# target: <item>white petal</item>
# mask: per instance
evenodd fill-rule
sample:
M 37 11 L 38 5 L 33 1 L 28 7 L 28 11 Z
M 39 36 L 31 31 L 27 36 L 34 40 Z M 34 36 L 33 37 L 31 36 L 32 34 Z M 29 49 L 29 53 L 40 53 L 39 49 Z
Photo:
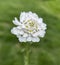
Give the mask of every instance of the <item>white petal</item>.
M 24 33 L 23 37 L 28 37 L 28 34 L 26 33 Z
M 33 17 L 34 18 L 38 18 L 38 15 L 35 13 L 31 13 L 33 12 L 29 11 L 28 14 L 29 15 Z
M 25 28 L 26 27 L 22 24 L 16 27 L 19 29 Z
M 33 17 L 38 18 L 38 15 L 35 13 L 32 14 L 35 16 Z
M 33 34 L 32 33 L 33 37 L 37 37 L 39 34 L 39 32 L 37 32 Z
M 27 14 L 29 16 L 27 18 L 34 20 L 38 19 L 38 17 L 36 13 L 32 13 L 30 10 Z
M 28 13 L 28 14 L 32 15 L 33 14 L 30 10 Z
M 27 37 L 27 41 L 31 41 L 32 39 L 32 37 Z
M 42 22 L 41 27 L 43 30 L 47 29 L 46 25 L 47 24 L 43 23 Z
M 41 40 L 37 37 L 33 37 L 32 40 L 32 42 L 39 42 Z
M 43 23 L 43 18 L 39 18 L 38 21 L 39 24 Z
M 25 12 L 21 12 L 20 18 L 20 22 L 23 22 L 25 20 L 26 14 Z
M 20 38 L 21 36 L 22 35 L 17 35 L 17 38 Z
M 26 25 L 22 24 L 22 28 L 25 28 L 25 26 Z
M 20 25 L 22 24 L 18 21 L 16 17 L 15 16 L 15 20 L 13 20 L 13 23 L 16 25 Z
M 22 35 L 24 34 L 24 31 L 22 30 L 21 29 L 19 33 Z
M 20 31 L 15 27 L 11 30 L 12 35 L 13 34 L 18 35 Z
M 22 28 L 22 26 L 17 26 L 17 27 L 20 31 Z
M 44 37 L 45 33 L 45 31 L 40 31 L 40 32 L 39 36 L 42 37 Z
M 26 42 L 26 38 L 22 37 L 20 37 L 19 40 L 21 42 Z
M 37 36 L 41 37 L 44 37 L 45 33 L 45 31 L 43 30 L 41 30 L 39 31 L 34 34 L 33 33 L 33 37 L 39 37 Z

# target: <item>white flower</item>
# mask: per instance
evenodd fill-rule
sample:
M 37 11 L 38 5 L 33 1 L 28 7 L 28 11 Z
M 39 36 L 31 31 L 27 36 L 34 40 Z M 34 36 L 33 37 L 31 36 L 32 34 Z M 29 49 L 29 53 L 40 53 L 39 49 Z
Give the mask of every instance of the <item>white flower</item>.
M 38 17 L 39 16 L 35 13 L 29 12 L 22 12 L 19 18 L 20 19 L 19 22 L 15 16 L 15 20 L 13 20 L 13 22 L 16 26 L 17 24 L 17 27 L 14 27 L 11 31 L 12 34 L 16 35 L 20 42 L 39 42 L 41 37 L 44 37 L 46 28 L 46 24 L 44 22 L 43 24 L 43 19 Z

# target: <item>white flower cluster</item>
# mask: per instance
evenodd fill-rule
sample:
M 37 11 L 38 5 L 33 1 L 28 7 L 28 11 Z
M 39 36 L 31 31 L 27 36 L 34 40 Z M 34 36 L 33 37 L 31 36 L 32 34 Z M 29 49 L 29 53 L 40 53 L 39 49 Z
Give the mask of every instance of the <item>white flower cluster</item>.
M 43 24 L 43 19 L 38 17 L 39 16 L 35 13 L 29 12 L 21 12 L 21 14 L 19 18 L 20 19 L 19 22 L 15 16 L 15 20 L 13 20 L 13 22 L 16 26 L 17 24 L 17 27 L 13 27 L 13 29 L 11 31 L 12 34 L 16 35 L 20 42 L 39 42 L 41 37 L 44 37 L 46 28 L 46 24 L 44 22 Z

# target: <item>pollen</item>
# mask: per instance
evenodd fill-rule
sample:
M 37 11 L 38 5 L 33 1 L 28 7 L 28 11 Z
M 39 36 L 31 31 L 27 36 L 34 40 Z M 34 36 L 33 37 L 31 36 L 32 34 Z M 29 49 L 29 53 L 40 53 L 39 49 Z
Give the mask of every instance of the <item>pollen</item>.
M 26 27 L 27 28 L 28 28 L 27 24 Z
M 34 32 L 31 30 L 29 30 L 29 32 Z

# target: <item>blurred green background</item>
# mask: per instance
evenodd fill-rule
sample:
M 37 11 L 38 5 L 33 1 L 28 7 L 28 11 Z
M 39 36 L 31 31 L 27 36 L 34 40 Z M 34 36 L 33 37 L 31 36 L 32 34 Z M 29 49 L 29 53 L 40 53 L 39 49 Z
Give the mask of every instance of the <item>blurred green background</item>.
M 42 39 L 41 40 L 39 43 L 34 43 L 31 45 L 32 53 L 30 55 L 30 65 L 60 65 L 60 0 L 0 0 L 0 65 L 24 65 L 24 59 L 23 61 L 24 56 L 22 52 L 19 50 L 21 50 L 21 46 L 20 49 L 18 43 L 19 43 L 18 38 L 17 40 L 16 36 L 12 35 L 10 31 L 11 31 L 12 27 L 14 27 L 14 23 L 13 25 L 12 21 L 14 18 L 15 17 L 19 18 L 19 16 L 22 11 L 26 11 L 26 12 L 30 11 L 34 12 L 38 14 L 38 16 L 43 18 L 45 23 L 47 24 L 47 29 L 46 33 L 47 32 L 44 38 Z M 23 44 L 22 44 L 23 46 L 25 45 Z

